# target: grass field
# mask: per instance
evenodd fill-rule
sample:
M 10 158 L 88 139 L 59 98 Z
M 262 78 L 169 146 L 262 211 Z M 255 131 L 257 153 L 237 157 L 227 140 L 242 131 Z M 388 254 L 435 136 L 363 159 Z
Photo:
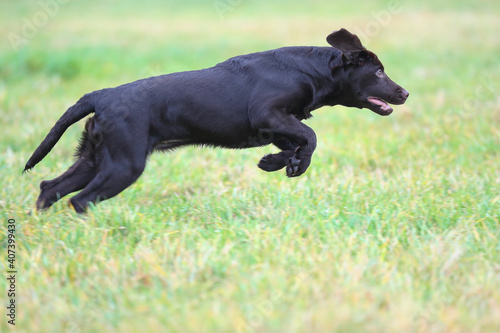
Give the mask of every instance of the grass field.
M 185 1 L 66 1 L 0 1 L 0 195 L 2 251 L 0 287 L 2 297 L 1 332 L 500 332 L 500 38 L 499 1 L 356 1 L 259 1 L 255 0 Z M 54 178 L 70 166 L 83 121 L 69 129 L 48 157 L 27 175 L 20 175 L 26 161 L 61 114 L 87 92 L 158 74 L 208 67 L 235 55 L 292 45 L 326 45 L 325 36 L 341 26 L 359 34 L 365 45 L 379 55 L 390 77 L 411 92 L 409 100 L 389 117 L 380 117 L 370 111 L 337 107 L 318 110 L 307 124 L 317 131 L 319 144 L 308 172 L 299 178 L 289 180 L 283 172 L 265 173 L 255 166 L 262 155 L 277 151 L 272 147 L 238 151 L 191 148 L 153 156 L 143 176 L 122 194 L 91 209 L 87 216 L 78 216 L 66 205 L 66 198 L 43 214 L 33 211 L 40 180 Z M 7 324 L 7 219 L 16 219 L 16 327 Z

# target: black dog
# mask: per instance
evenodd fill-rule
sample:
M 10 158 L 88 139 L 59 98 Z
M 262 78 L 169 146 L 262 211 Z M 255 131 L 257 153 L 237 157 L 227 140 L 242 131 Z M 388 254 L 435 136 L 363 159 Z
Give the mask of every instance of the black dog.
M 187 145 L 205 145 L 228 148 L 247 148 L 275 144 L 282 152 L 264 156 L 257 166 L 266 171 L 276 171 L 286 167 L 286 174 L 290 177 L 301 176 L 307 169 L 316 146 L 316 136 L 313 130 L 300 121 L 311 117 L 311 111 L 326 105 L 342 105 L 350 107 L 367 108 L 381 115 L 389 115 L 393 110 L 388 104 L 404 104 L 409 93 L 386 76 L 383 66 L 375 54 L 365 49 L 358 38 L 344 29 L 329 34 L 326 41 L 334 47 L 290 47 L 235 57 L 208 69 L 177 73 L 144 79 L 114 88 L 104 89 L 87 94 L 65 112 L 27 162 L 24 172 L 31 169 L 47 155 L 68 127 L 91 113 L 95 114 L 87 121 L 77 154 L 77 161 L 64 174 L 50 181 L 42 181 L 40 185 L 41 192 L 37 202 L 37 209 L 45 209 L 69 193 L 83 190 L 69 201 L 78 213 L 84 212 L 90 203 L 111 198 L 135 182 L 144 170 L 148 156 L 155 150 L 168 150 Z

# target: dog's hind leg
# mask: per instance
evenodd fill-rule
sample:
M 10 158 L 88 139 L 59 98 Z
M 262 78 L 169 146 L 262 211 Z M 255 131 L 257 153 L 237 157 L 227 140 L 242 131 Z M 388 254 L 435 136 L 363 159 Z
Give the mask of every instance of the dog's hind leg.
M 108 199 L 113 197 L 121 192 L 136 181 L 142 173 L 146 164 L 146 154 L 141 158 L 128 157 L 124 155 L 117 157 L 108 153 L 105 160 L 99 167 L 99 172 L 93 180 L 79 193 L 69 200 L 77 213 L 84 213 L 87 209 L 89 204 Z
M 149 137 L 143 133 L 147 131 L 147 123 L 141 123 L 121 122 L 115 121 L 113 126 L 110 130 L 102 131 L 102 139 L 100 147 L 95 153 L 95 157 L 98 162 L 97 168 L 98 170 L 97 174 L 87 186 L 79 193 L 70 199 L 72 206 L 78 213 L 82 213 L 86 211 L 90 203 L 94 203 L 111 198 L 118 194 L 136 181 L 145 169 L 147 157 L 154 146 Z
M 57 178 L 47 181 L 41 181 L 40 188 L 41 192 L 37 200 L 36 205 L 38 210 L 47 209 L 64 196 L 68 194 L 82 189 L 95 177 L 97 172 L 94 164 L 84 157 L 80 157 L 67 171 Z

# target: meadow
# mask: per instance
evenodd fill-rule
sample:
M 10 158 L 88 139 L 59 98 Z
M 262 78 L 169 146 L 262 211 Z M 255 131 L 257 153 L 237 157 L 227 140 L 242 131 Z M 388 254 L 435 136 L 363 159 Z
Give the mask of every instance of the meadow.
M 0 331 L 5 332 L 377 332 L 498 332 L 500 328 L 500 47 L 500 2 L 495 0 L 391 1 L 263 1 L 259 0 L 171 1 L 14 1 L 0 0 L 0 127 L 1 292 Z M 71 127 L 52 151 L 31 173 L 21 175 L 25 162 L 63 112 L 87 92 L 154 75 L 209 67 L 236 55 L 293 45 L 326 45 L 325 36 L 342 26 L 359 35 L 364 44 L 381 58 L 390 77 L 410 92 L 410 98 L 389 117 L 381 117 L 368 110 L 323 107 L 306 123 L 316 131 L 319 144 L 308 172 L 299 178 L 288 179 L 283 171 L 267 174 L 255 166 L 264 154 L 278 151 L 273 146 L 240 151 L 191 147 L 166 154 L 153 154 L 142 178 L 118 196 L 93 207 L 87 215 L 79 216 L 67 206 L 67 197 L 45 212 L 34 211 L 40 181 L 58 176 L 72 164 L 74 152 L 84 121 Z M 7 220 L 16 220 L 16 326 L 7 323 Z

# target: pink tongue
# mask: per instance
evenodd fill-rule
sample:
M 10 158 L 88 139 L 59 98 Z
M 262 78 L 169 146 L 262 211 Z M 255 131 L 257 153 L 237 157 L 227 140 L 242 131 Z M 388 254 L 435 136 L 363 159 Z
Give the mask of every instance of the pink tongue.
M 376 98 L 370 97 L 369 96 L 368 101 L 369 101 L 374 104 L 381 106 L 383 110 L 389 110 L 391 108 L 388 104 L 381 100 Z

